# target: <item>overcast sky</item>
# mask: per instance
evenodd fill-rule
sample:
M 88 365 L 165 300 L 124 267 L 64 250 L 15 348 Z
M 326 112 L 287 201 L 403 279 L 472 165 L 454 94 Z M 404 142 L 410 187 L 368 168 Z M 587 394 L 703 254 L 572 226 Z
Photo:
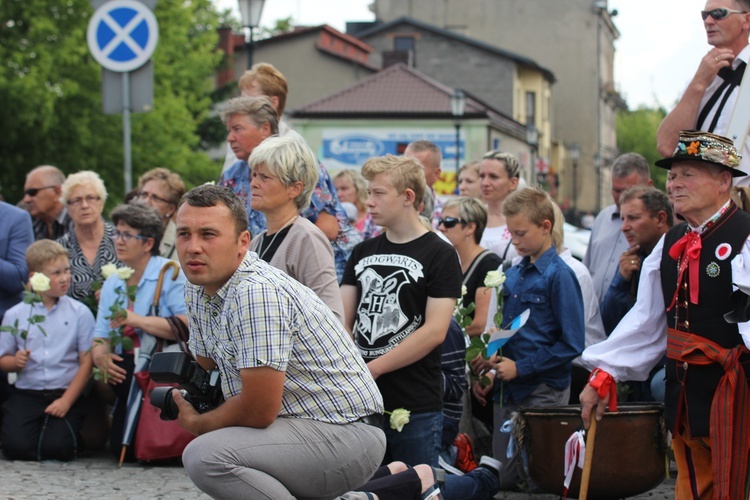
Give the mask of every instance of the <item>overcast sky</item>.
M 615 80 L 619 90 L 633 110 L 641 105 L 661 104 L 670 110 L 692 76 L 704 54 L 709 50 L 699 12 L 705 5 L 704 0 L 609 0 L 609 9 L 619 11 L 613 19 L 621 34 L 620 39 L 616 41 Z M 275 20 L 291 16 L 296 24 L 315 25 L 326 23 L 340 30 L 344 31 L 346 21 L 361 21 L 374 20 L 374 15 L 367 9 L 372 0 L 326 0 L 319 2 L 308 0 L 267 0 L 263 11 L 261 25 L 272 25 Z M 238 12 L 236 0 L 213 0 L 221 8 L 229 7 Z

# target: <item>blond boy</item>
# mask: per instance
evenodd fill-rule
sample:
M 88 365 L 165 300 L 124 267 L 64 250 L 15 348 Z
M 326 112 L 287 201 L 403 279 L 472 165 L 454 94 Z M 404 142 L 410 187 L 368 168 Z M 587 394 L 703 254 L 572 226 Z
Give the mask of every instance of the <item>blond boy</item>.
M 411 420 L 400 433 L 384 426 L 387 439 L 386 462 L 399 460 L 411 465 L 426 463 L 437 467 L 442 431 L 442 395 L 440 361 L 440 348 L 449 326 L 455 302 L 461 291 L 461 270 L 455 250 L 420 223 L 418 210 L 427 188 L 422 166 L 413 158 L 388 155 L 369 159 L 362 168 L 362 175 L 369 181 L 367 206 L 375 223 L 388 228 L 386 233 L 361 243 L 355 247 L 347 264 L 341 289 L 345 312 L 345 322 L 380 389 L 387 412 L 403 407 L 411 412 Z
M 536 407 L 559 406 L 568 404 L 573 359 L 580 355 L 584 347 L 585 329 L 582 294 L 575 274 L 557 254 L 551 236 L 554 223 L 554 210 L 551 201 L 546 193 L 526 187 L 513 193 L 503 203 L 503 210 L 514 245 L 522 258 L 521 262 L 507 271 L 503 291 L 503 327 L 526 310 L 530 309 L 530 316 L 526 324 L 508 342 L 502 349 L 502 356 L 495 356 L 494 413 L 493 451 L 494 457 L 505 464 L 508 435 L 497 431 L 518 407 Z M 515 479 L 510 473 L 501 476 L 501 488 L 513 487 Z M 505 467 L 510 472 L 514 467 Z
M 27 330 L 26 338 L 8 331 L 0 332 L 0 370 L 18 373 L 14 391 L 5 405 L 1 432 L 3 452 L 8 459 L 37 460 L 51 459 L 72 460 L 80 447 L 80 431 L 84 416 L 84 408 L 80 397 L 91 372 L 92 364 L 88 349 L 93 339 L 94 317 L 83 303 L 66 296 L 71 278 L 67 251 L 53 240 L 39 240 L 27 248 L 26 257 L 32 284 L 40 279 L 34 274 L 41 274 L 49 279 L 48 289 L 39 292 L 41 302 L 19 304 L 7 311 L 3 319 L 3 326 L 15 326 L 18 331 Z M 32 316 L 43 317 L 41 322 L 28 322 Z

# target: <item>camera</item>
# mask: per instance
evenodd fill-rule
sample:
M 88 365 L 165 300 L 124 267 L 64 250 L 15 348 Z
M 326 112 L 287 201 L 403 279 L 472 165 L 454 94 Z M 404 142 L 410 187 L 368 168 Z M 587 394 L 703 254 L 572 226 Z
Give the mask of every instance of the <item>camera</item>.
M 205 371 L 199 364 L 186 354 L 181 352 L 163 352 L 154 354 L 149 370 L 149 375 L 154 382 L 161 383 L 177 383 L 181 386 L 180 394 L 200 413 L 204 413 L 218 407 L 223 401 L 220 382 L 220 374 L 218 370 Z M 160 418 L 167 421 L 177 419 L 179 410 L 172 396 L 173 387 L 157 387 L 152 390 L 150 398 L 151 404 L 161 410 Z

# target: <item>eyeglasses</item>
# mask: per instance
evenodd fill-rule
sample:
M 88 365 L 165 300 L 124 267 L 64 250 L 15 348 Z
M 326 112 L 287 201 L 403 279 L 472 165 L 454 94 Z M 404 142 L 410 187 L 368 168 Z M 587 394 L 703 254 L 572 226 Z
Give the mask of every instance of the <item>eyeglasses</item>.
M 701 11 L 702 20 L 706 20 L 709 16 L 718 21 L 726 18 L 732 14 L 744 14 L 748 13 L 744 11 L 740 11 L 724 8 L 718 8 L 707 11 Z
M 139 192 L 137 196 L 138 196 L 138 198 L 145 201 L 149 200 L 163 203 L 167 204 L 171 203 L 170 201 L 154 194 L 146 192 Z
M 77 206 L 82 204 L 84 199 L 89 206 L 97 202 L 101 201 L 101 197 L 96 195 L 88 195 L 84 197 L 78 197 L 68 200 L 67 203 L 70 206 Z
M 139 235 L 132 234 L 128 232 L 121 232 L 115 229 L 113 236 L 115 240 L 119 238 L 122 239 L 123 242 L 128 243 L 131 239 L 135 238 L 146 241 L 150 238 Z
M 441 224 L 447 229 L 455 227 L 458 223 L 465 225 L 469 223 L 463 219 L 452 217 L 444 217 L 439 219 L 439 224 Z
M 49 189 L 57 187 L 58 186 L 52 185 L 50 186 L 46 186 L 38 188 L 30 188 L 25 190 L 24 193 L 29 196 L 31 197 L 35 197 L 38 193 L 38 192 L 42 190 Z

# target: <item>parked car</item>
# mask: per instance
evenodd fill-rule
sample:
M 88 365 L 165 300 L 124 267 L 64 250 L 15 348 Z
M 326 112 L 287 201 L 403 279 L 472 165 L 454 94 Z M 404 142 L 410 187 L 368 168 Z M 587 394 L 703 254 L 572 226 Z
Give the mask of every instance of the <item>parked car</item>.
M 585 255 L 591 235 L 591 230 L 580 228 L 568 223 L 564 223 L 564 245 L 571 250 L 571 254 L 577 259 L 582 261 Z

